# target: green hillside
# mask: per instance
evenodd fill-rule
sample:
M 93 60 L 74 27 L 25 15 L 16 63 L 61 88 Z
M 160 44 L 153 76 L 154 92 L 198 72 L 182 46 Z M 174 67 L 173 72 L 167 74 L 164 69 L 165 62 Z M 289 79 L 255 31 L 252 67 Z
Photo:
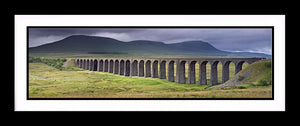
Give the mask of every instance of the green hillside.
M 237 74 L 236 74 L 234 78 L 231 79 L 225 83 L 221 85 L 217 86 L 218 87 L 228 87 L 241 85 L 246 84 L 248 84 L 260 86 L 267 86 L 272 85 L 272 61 L 270 60 L 262 60 L 249 65 L 249 66 L 244 69 Z
M 112 38 L 95 36 L 73 35 L 61 40 L 54 42 L 42 45 L 35 47 L 29 47 L 29 53 L 62 53 L 66 54 L 68 53 L 91 54 L 112 54 L 145 55 L 174 55 L 197 56 L 223 56 L 246 57 L 260 57 L 271 58 L 271 56 L 262 53 L 238 52 L 229 52 L 220 50 L 214 47 L 207 42 L 199 41 L 200 40 L 194 41 L 187 41 L 170 44 L 167 44 L 163 42 L 155 41 L 144 40 L 140 40 L 125 42 L 117 40 Z

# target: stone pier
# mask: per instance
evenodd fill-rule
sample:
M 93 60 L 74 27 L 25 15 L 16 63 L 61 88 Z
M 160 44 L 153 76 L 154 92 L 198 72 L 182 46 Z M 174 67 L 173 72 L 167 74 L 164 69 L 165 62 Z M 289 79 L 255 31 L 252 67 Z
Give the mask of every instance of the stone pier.
M 149 77 L 162 79 L 166 79 L 170 82 L 174 82 L 182 84 L 196 84 L 196 63 L 199 67 L 198 85 L 207 85 L 207 80 L 209 79 L 210 86 L 216 85 L 221 83 L 218 83 L 218 69 L 217 67 L 220 62 L 222 65 L 222 84 L 229 80 L 229 64 L 234 62 L 235 68 L 235 72 L 236 74 L 242 70 L 242 65 L 246 62 L 249 64 L 266 58 L 190 58 L 192 59 L 186 58 L 74 58 L 75 63 L 76 67 L 81 68 L 87 70 L 94 71 L 107 72 L 121 75 L 128 76 Z M 207 78 L 206 73 L 206 66 L 208 62 L 211 66 L 211 73 L 210 78 Z M 186 66 L 187 68 L 187 78 L 186 75 Z M 176 78 L 175 75 L 175 68 L 176 70 Z

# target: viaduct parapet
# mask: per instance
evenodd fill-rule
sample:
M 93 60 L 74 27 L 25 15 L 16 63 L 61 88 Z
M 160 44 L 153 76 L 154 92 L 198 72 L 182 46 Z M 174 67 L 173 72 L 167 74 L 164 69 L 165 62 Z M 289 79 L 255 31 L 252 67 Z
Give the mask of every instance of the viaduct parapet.
M 231 62 L 235 64 L 235 74 L 242 70 L 242 64 L 246 62 L 251 65 L 254 62 L 261 60 L 266 58 L 189 58 L 129 58 L 74 58 L 76 65 L 76 67 L 81 68 L 88 70 L 93 71 L 107 72 L 127 76 L 150 77 L 154 78 L 165 79 L 171 82 L 181 83 L 196 84 L 195 70 L 195 66 L 197 62 L 199 65 L 199 76 L 198 85 L 207 85 L 206 68 L 207 63 L 211 64 L 210 86 L 217 85 L 218 83 L 218 76 L 217 67 L 218 63 L 222 63 L 222 83 L 226 82 L 229 78 L 229 65 Z M 185 65 L 188 64 L 188 77 L 186 81 L 185 74 Z M 174 77 L 175 69 L 176 67 L 176 78 Z

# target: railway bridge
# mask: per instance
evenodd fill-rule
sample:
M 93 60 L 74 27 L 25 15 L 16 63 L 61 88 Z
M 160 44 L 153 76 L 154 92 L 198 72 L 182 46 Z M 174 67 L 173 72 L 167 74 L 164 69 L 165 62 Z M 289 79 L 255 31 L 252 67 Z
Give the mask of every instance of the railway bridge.
M 246 62 L 249 64 L 266 58 L 74 58 L 76 65 L 76 67 L 81 68 L 88 70 L 93 71 L 107 72 L 127 76 L 150 77 L 154 78 L 165 79 L 171 82 L 182 83 L 195 84 L 196 82 L 195 66 L 197 62 L 199 65 L 199 76 L 198 85 L 207 85 L 206 69 L 206 65 L 208 62 L 211 66 L 210 86 L 217 85 L 218 83 L 218 76 L 217 67 L 218 63 L 222 63 L 222 83 L 226 82 L 229 78 L 229 65 L 231 62 L 235 64 L 235 74 L 242 70 L 242 65 Z M 188 64 L 188 75 L 187 82 L 185 76 L 186 74 L 185 65 Z M 174 76 L 174 70 L 176 70 L 176 79 Z

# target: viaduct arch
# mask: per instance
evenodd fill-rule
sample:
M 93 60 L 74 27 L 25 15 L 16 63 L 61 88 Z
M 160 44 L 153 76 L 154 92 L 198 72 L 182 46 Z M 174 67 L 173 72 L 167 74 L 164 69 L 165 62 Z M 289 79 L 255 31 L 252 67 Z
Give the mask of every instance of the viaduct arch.
M 198 85 L 206 85 L 207 83 L 206 66 L 208 62 L 211 66 L 210 83 L 210 86 L 217 85 L 218 83 L 218 74 L 217 67 L 220 62 L 222 65 L 222 83 L 225 83 L 229 78 L 229 64 L 234 62 L 235 68 L 235 74 L 242 70 L 242 66 L 244 62 L 251 64 L 254 62 L 265 59 L 266 58 L 194 58 L 190 59 L 186 58 L 76 58 L 74 59 L 76 67 L 88 70 L 93 71 L 107 72 L 127 76 L 150 77 L 155 78 L 166 79 L 170 82 L 174 82 L 183 84 L 185 83 L 189 84 L 193 84 L 198 83 Z M 197 83 L 196 81 L 196 71 L 195 67 L 198 62 L 199 68 L 199 78 Z M 185 65 L 188 64 L 188 76 L 186 81 L 185 74 L 186 70 Z M 176 73 L 176 78 L 175 75 L 175 71 Z

